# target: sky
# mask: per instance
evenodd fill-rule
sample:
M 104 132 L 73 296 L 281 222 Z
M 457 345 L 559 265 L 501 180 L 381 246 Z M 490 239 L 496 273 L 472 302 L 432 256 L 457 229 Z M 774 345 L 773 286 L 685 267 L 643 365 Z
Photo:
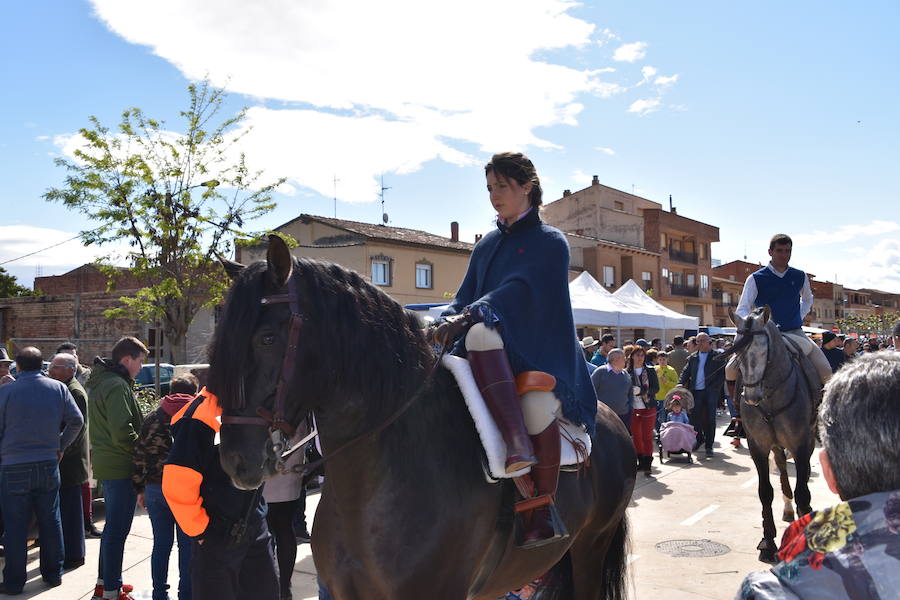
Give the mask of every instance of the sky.
M 850 3 L 836 1 L 748 2 L 646 0 L 574 2 L 551 0 L 364 1 L 220 0 L 34 0 L 3 3 L 0 32 L 0 264 L 30 288 L 36 274 L 57 275 L 118 249 L 83 247 L 74 236 L 95 226 L 84 216 L 41 198 L 48 189 L 63 185 L 65 172 L 52 161 L 71 155 L 90 116 L 115 127 L 123 110 L 136 105 L 177 132 L 189 84 L 205 77 L 228 91 L 224 115 L 248 108 L 242 150 L 267 179 L 288 178 L 275 195 L 277 209 L 247 226 L 255 230 L 269 230 L 303 213 L 380 223 L 382 178 L 388 223 L 449 236 L 451 221 L 459 221 L 463 241 L 490 230 L 493 219 L 481 166 L 497 151 L 522 150 L 535 161 L 547 202 L 590 185 L 590 179 L 667 205 L 670 194 L 679 214 L 720 227 L 720 242 L 713 245 L 714 259 L 765 262 L 768 238 L 786 232 L 795 240 L 792 265 L 849 287 L 871 287 L 900 293 L 900 35 L 900 4 L 892 0 Z

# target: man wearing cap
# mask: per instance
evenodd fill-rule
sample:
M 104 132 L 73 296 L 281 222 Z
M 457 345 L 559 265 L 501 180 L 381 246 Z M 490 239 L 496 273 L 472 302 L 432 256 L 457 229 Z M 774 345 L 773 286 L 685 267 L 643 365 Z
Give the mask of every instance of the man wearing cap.
M 15 380 L 9 373 L 10 366 L 14 361 L 9 356 L 5 348 L 0 346 L 0 386 Z
M 585 356 L 585 360 L 589 361 L 598 345 L 599 345 L 599 341 L 595 340 L 592 336 L 587 336 L 581 339 L 581 343 Z
M 834 374 L 841 367 L 844 362 L 844 353 L 842 347 L 842 340 L 832 332 L 824 332 L 822 338 L 822 351 L 829 363 Z

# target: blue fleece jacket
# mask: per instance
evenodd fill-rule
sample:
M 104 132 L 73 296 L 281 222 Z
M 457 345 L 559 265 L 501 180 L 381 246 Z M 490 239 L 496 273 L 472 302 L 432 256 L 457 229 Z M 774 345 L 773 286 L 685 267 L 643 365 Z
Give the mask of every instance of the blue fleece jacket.
M 533 210 L 511 226 L 498 225 L 498 229 L 490 232 L 475 246 L 465 277 L 455 298 L 444 315 L 458 314 L 467 308 L 488 326 L 496 327 L 502 337 L 514 374 L 532 370 L 547 372 L 556 378 L 555 394 L 561 402 L 564 416 L 574 423 L 583 425 L 593 434 L 598 402 L 585 363 L 583 351 L 575 330 L 568 286 L 569 247 L 562 232 L 541 222 L 537 210 Z M 465 355 L 464 345 L 460 342 L 454 350 L 454 354 Z
M 38 371 L 23 372 L 14 382 L 0 386 L 0 464 L 7 465 L 57 460 L 58 453 L 66 448 L 77 436 L 84 424 L 83 417 L 66 385 L 47 376 Z

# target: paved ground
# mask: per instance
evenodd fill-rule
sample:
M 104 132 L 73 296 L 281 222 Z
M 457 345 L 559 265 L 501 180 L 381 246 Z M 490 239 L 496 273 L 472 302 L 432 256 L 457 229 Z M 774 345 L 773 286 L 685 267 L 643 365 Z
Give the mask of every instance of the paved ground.
M 760 508 L 756 493 L 756 475 L 747 449 L 732 449 L 724 437 L 712 458 L 697 457 L 691 466 L 684 457 L 675 457 L 661 466 L 657 459 L 653 466 L 654 478 L 639 477 L 635 494 L 629 512 L 632 527 L 630 563 L 631 569 L 631 599 L 638 600 L 725 599 L 732 598 L 745 574 L 766 567 L 757 561 L 756 545 L 761 537 Z M 95 579 L 99 540 L 87 540 L 87 565 L 64 574 L 62 587 L 47 589 L 41 581 L 37 567 L 38 549 L 29 552 L 29 581 L 21 598 L 39 598 L 43 600 L 90 599 Z M 150 599 L 150 559 L 152 540 L 149 519 L 144 511 L 138 511 L 125 551 L 124 581 L 135 586 L 137 598 Z M 317 599 L 315 571 L 308 543 L 299 547 L 293 582 L 294 599 L 299 600 Z M 687 550 L 700 550 L 705 541 L 725 545 L 726 554 L 710 557 L 672 557 L 658 550 L 656 545 L 673 540 L 690 540 L 702 543 Z M 813 507 L 817 508 L 836 503 L 836 498 L 828 491 L 815 456 L 811 481 Z M 309 496 L 307 507 L 310 523 L 318 501 L 318 494 Z M 174 552 L 170 568 L 170 582 L 176 581 L 177 567 Z M 776 517 L 781 515 L 782 502 L 777 491 L 774 506 Z M 98 526 L 102 527 L 102 503 L 99 507 Z M 785 524 L 778 521 L 778 542 Z M 721 416 L 719 432 L 727 420 Z

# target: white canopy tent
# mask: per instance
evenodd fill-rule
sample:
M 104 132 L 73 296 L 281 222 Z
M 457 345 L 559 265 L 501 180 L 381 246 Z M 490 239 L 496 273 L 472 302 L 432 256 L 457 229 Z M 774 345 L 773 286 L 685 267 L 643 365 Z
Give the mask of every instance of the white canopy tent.
M 574 321 L 576 325 L 616 327 L 631 326 L 629 323 L 635 320 L 635 310 L 616 299 L 585 270 L 569 284 L 569 289 Z
M 637 310 L 643 310 L 659 317 L 661 325 L 654 325 L 653 327 L 664 330 L 679 330 L 690 329 L 697 330 L 699 326 L 699 318 L 682 314 L 668 308 L 654 300 L 643 291 L 633 280 L 630 279 L 611 295 L 617 299 Z

